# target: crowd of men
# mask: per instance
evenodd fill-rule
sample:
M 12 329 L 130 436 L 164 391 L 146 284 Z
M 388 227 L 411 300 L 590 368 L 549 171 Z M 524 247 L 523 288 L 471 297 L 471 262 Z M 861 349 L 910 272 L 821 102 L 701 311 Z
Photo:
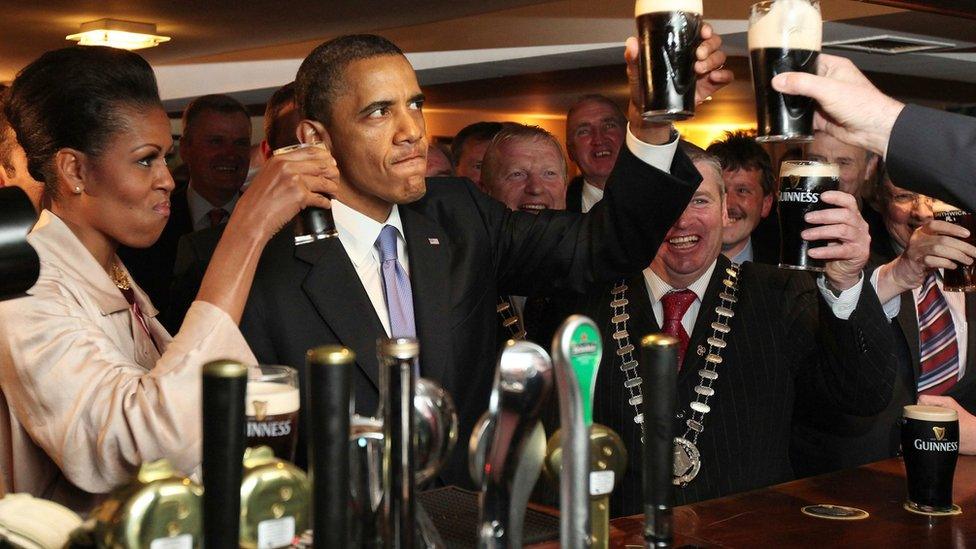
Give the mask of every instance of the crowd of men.
M 342 170 L 363 180 L 347 184 L 361 192 L 332 202 L 340 240 L 296 250 L 287 229 L 266 247 L 240 328 L 259 361 L 302 366 L 306 349 L 329 341 L 369 349 L 376 333 L 393 334 L 399 326 L 422 341 L 422 374 L 438 381 L 456 395 L 464 436 L 483 409 L 492 375 L 466 370 L 466 364 L 490 363 L 505 338 L 526 337 L 547 346 L 554 327 L 569 313 L 589 314 L 603 331 L 605 352 L 595 400 L 595 420 L 618 430 L 631 449 L 630 471 L 612 506 L 614 514 L 639 513 L 639 425 L 633 421 L 635 393 L 615 333 L 628 331 L 632 339 L 663 330 L 681 341 L 677 426 L 693 418 L 704 426 L 694 437 L 701 452 L 701 474 L 676 491 L 679 502 L 690 502 L 883 459 L 898 453 L 897 422 L 903 405 L 921 400 L 976 410 L 976 337 L 968 321 L 976 312 L 976 294 L 944 292 L 938 268 L 973 262 L 976 252 L 952 228 L 933 219 L 931 198 L 893 185 L 878 155 L 818 131 L 804 157 L 840 165 L 840 190 L 823 195 L 831 209 L 812 215 L 809 237 L 838 243 L 815 252 L 828 263 L 824 275 L 779 270 L 779 228 L 776 216 L 778 167 L 749 133 L 730 132 L 703 150 L 673 137 L 649 143 L 617 102 L 599 95 L 584 95 L 567 110 L 565 152 L 556 138 L 542 128 L 504 121 L 481 121 L 461 129 L 449 143 L 429 143 L 410 108 L 422 98 L 408 61 L 382 41 L 357 45 L 374 52 L 344 65 L 346 83 L 353 91 L 331 100 L 320 117 L 305 101 L 328 93 L 301 79 L 317 67 L 304 65 L 297 82 L 282 87 L 268 101 L 259 159 L 300 140 L 328 142 Z M 250 120 L 247 108 L 227 95 L 207 95 L 190 102 L 183 114 L 179 151 L 188 179 L 171 194 L 171 214 L 161 238 L 151 248 L 120 250 L 120 256 L 174 333 L 192 302 L 224 225 L 246 186 L 251 165 Z M 369 144 L 342 121 L 346 98 L 382 94 L 397 121 L 391 141 L 398 149 L 390 163 L 371 163 Z M 713 308 L 724 303 L 729 280 L 738 285 L 731 330 L 725 338 L 706 417 L 689 409 L 711 355 Z M 39 209 L 45 204 L 40 185 L 31 180 L 11 129 L 0 118 L 0 184 L 24 187 Z M 413 196 L 413 187 L 371 188 L 380 171 L 419 159 L 426 161 L 427 195 Z M 395 318 L 389 290 L 376 275 L 390 250 L 406 280 L 409 318 Z M 356 406 L 371 414 L 377 403 L 375 354 L 359 352 Z M 955 357 L 935 384 L 930 382 L 931 358 L 948 347 Z M 445 482 L 467 484 L 462 451 L 444 473 Z M 663 180 L 661 195 L 649 198 L 634 190 L 648 180 Z M 933 315 L 949 324 L 937 341 L 926 329 Z M 644 219 L 624 223 L 614 216 L 642 209 Z M 537 215 L 509 217 L 489 196 L 511 210 Z M 397 76 L 384 84 L 369 81 L 377 73 Z M 636 275 L 630 263 L 650 256 Z

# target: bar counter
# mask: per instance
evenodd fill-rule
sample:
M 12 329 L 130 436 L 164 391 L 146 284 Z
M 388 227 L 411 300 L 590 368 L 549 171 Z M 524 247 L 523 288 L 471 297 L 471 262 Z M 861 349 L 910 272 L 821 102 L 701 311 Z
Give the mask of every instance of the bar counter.
M 894 458 L 856 468 L 782 484 L 767 488 L 674 508 L 675 546 L 722 547 L 976 547 L 976 456 L 960 456 L 954 478 L 953 500 L 962 510 L 961 516 L 931 517 L 911 513 L 902 507 L 907 495 L 902 458 Z M 640 515 L 613 520 L 611 524 L 611 547 L 621 548 L 643 546 L 642 529 L 644 518 Z M 802 506 L 828 504 L 856 507 L 869 513 L 870 517 L 860 520 L 832 520 L 810 517 L 801 512 Z M 539 549 L 558 547 L 558 542 L 532 546 Z

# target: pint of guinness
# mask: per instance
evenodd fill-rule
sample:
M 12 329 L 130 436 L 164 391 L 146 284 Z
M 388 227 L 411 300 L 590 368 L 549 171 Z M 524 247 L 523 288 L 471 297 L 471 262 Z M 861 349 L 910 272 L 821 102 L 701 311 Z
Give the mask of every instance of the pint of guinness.
M 251 369 L 247 386 L 246 404 L 247 426 L 247 447 L 267 446 L 271 448 L 275 456 L 285 461 L 294 462 L 297 440 L 298 417 L 300 405 L 300 395 L 296 370 L 286 366 L 261 366 Z
M 976 245 L 976 216 L 972 213 L 937 200 L 933 207 L 934 219 L 965 227 L 970 232 L 970 236 L 963 240 L 972 245 Z M 943 271 L 943 290 L 948 291 L 956 291 L 969 292 L 976 291 L 976 264 L 972 265 L 959 265 L 954 269 L 947 269 Z
M 952 409 L 933 406 L 909 405 L 904 407 L 901 432 L 901 440 L 908 490 L 908 506 L 919 512 L 947 512 L 952 510 L 952 497 L 953 479 L 959 448 L 959 428 L 957 412 Z
M 827 245 L 827 241 L 806 241 L 801 236 L 801 232 L 813 226 L 805 221 L 804 217 L 806 213 L 832 207 L 821 203 L 820 196 L 822 192 L 839 188 L 839 169 L 837 165 L 813 161 L 784 161 L 781 166 L 780 175 L 780 188 L 778 204 L 781 238 L 781 245 L 779 267 L 799 270 L 824 271 L 823 261 L 808 257 L 808 250 Z
M 814 105 L 812 99 L 779 93 L 772 88 L 771 79 L 782 72 L 816 72 L 816 62 L 821 48 L 822 24 L 818 0 L 767 0 L 753 4 L 750 15 L 748 37 L 752 77 L 755 93 L 758 128 L 757 142 L 795 141 L 812 141 Z
M 701 41 L 700 34 L 702 23 L 702 0 L 637 0 L 635 7 L 635 13 L 639 42 L 639 74 L 643 103 L 643 118 L 655 122 L 682 120 L 694 117 L 696 77 L 694 70 L 695 52 Z

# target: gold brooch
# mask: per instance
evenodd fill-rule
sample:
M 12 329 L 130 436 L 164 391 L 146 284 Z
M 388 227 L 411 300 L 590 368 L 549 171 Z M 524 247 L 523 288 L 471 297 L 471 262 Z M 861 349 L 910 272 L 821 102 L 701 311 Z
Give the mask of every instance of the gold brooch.
M 121 290 L 125 291 L 130 289 L 130 282 L 125 272 L 116 261 L 112 266 L 110 273 L 110 277 L 115 285 Z

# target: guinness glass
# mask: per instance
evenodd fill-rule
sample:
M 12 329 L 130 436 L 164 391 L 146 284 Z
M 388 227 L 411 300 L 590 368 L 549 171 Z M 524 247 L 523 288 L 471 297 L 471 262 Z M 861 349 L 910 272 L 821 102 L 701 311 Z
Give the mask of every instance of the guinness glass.
M 976 218 L 973 213 L 966 211 L 942 202 L 936 202 L 933 209 L 935 219 L 964 227 L 970 232 L 970 236 L 963 240 L 972 245 L 976 245 Z M 947 269 L 943 271 L 943 290 L 948 291 L 958 291 L 967 292 L 976 291 L 976 265 L 959 265 L 954 269 Z
M 327 209 L 316 207 L 307 207 L 300 212 L 296 218 L 294 227 L 295 233 L 294 243 L 296 246 L 338 236 L 338 234 L 331 209 Z M 328 149 L 323 143 L 299 143 L 274 150 L 271 155 L 276 156 L 309 147 L 318 147 Z
M 904 407 L 901 434 L 901 442 L 905 465 L 909 507 L 919 512 L 947 512 L 952 510 L 952 493 L 954 472 L 959 450 L 959 425 L 956 410 L 933 406 L 909 405 Z
M 821 47 L 822 24 L 818 0 L 767 0 L 753 5 L 751 9 L 748 34 L 748 44 L 753 83 L 755 92 L 759 142 L 792 141 L 813 141 L 812 131 L 814 107 L 813 101 L 806 97 L 781 94 L 772 88 L 771 79 L 782 72 L 816 72 L 816 63 Z
M 643 118 L 652 121 L 670 121 L 687 119 L 694 116 L 696 76 L 694 70 L 695 52 L 701 41 L 700 34 L 702 23 L 702 0 L 637 0 L 635 7 L 635 13 L 639 42 L 639 74 L 643 103 Z
M 801 232 L 813 226 L 804 219 L 806 213 L 832 207 L 821 203 L 820 196 L 823 191 L 837 190 L 839 185 L 839 169 L 837 165 L 811 161 L 784 161 L 781 166 L 778 205 L 781 239 L 781 245 L 779 267 L 799 270 L 824 271 L 823 261 L 808 257 L 808 250 L 827 245 L 827 241 L 806 241 L 801 236 Z
M 247 426 L 247 447 L 267 446 L 271 448 L 275 456 L 286 461 L 293 461 L 297 442 L 297 431 L 300 402 L 300 395 L 296 370 L 286 366 L 259 366 L 250 370 L 247 387 L 246 402 Z

